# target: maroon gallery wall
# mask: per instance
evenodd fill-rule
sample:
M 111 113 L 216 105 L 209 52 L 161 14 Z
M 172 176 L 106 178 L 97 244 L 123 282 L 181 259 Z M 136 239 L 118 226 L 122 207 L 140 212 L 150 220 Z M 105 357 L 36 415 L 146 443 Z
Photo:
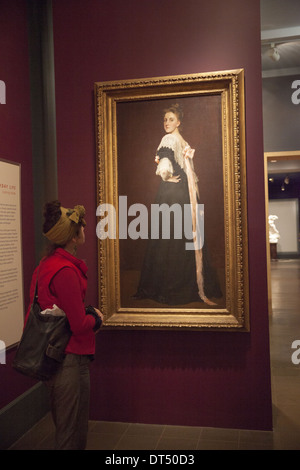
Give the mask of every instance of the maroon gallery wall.
M 25 304 L 27 305 L 30 280 L 35 261 L 34 246 L 34 234 L 32 170 L 31 124 L 30 117 L 30 94 L 28 40 L 27 21 L 27 4 L 22 0 L 2 0 L 0 8 L 0 80 L 4 80 L 6 87 L 6 104 L 0 104 L 0 158 L 19 163 L 21 164 L 21 192 L 23 259 L 24 289 Z M 0 409 L 22 393 L 36 382 L 21 376 L 11 369 L 10 365 L 14 352 L 8 350 L 6 358 L 7 365 L 0 365 Z
M 264 189 L 260 49 L 260 14 L 259 1 L 221 0 L 114 0 L 53 0 L 57 127 L 59 197 L 66 206 L 82 202 L 88 209 L 87 242 L 82 254 L 89 264 L 89 285 L 87 301 L 97 303 L 97 281 L 95 160 L 96 156 L 93 86 L 95 81 L 101 81 L 183 74 L 245 68 L 249 245 L 249 257 L 251 333 L 151 331 L 104 331 L 97 336 L 97 357 L 92 367 L 91 419 L 98 419 L 150 423 L 160 423 L 258 429 L 272 428 L 265 249 Z

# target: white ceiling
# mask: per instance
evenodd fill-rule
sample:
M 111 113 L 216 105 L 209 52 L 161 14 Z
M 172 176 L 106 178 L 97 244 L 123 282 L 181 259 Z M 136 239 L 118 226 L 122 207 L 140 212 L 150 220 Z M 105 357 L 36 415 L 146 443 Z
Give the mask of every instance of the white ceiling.
M 262 69 L 263 77 L 268 77 L 288 75 L 295 75 L 300 74 L 300 0 L 261 0 L 261 33 L 262 55 Z M 277 49 L 280 57 L 278 61 L 273 60 L 270 56 L 270 50 L 273 43 Z

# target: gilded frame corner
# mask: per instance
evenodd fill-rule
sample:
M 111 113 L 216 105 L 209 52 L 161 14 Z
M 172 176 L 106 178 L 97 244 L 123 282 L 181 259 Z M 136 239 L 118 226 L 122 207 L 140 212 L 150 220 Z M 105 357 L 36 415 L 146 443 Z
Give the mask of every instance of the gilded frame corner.
M 177 307 L 145 306 L 139 304 L 135 307 L 122 304 L 122 283 L 120 269 L 122 253 L 118 236 L 114 238 L 98 239 L 98 273 L 99 307 L 104 315 L 106 328 L 203 330 L 232 331 L 249 331 L 248 255 L 245 124 L 244 69 L 225 71 L 197 74 L 104 82 L 95 82 L 96 134 L 97 164 L 96 163 L 97 207 L 107 203 L 116 208 L 116 233 L 119 233 L 118 219 L 119 189 L 121 171 L 119 157 L 119 123 L 118 118 L 122 103 L 126 103 L 128 110 L 132 104 L 147 105 L 163 100 L 192 99 L 195 106 L 204 96 L 209 104 L 212 96 L 220 102 L 220 141 L 221 155 L 219 163 L 223 189 L 222 224 L 222 232 L 224 236 L 224 261 L 222 269 L 224 284 L 223 305 L 195 308 L 189 305 Z

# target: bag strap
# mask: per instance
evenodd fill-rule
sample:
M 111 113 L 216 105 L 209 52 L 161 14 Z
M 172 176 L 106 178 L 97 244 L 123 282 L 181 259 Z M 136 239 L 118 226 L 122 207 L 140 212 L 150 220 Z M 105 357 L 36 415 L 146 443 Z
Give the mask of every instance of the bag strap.
M 39 265 L 38 267 L 36 279 L 35 290 L 34 292 L 33 303 L 37 302 L 38 296 L 38 279 L 39 269 Z

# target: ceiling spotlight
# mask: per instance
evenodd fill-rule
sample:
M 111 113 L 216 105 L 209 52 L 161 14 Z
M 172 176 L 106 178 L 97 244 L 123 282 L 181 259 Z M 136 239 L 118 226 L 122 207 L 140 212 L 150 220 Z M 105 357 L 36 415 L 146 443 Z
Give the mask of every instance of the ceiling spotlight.
M 276 47 L 274 43 L 272 43 L 269 52 L 269 57 L 275 62 L 280 60 L 280 56 L 278 48 Z

